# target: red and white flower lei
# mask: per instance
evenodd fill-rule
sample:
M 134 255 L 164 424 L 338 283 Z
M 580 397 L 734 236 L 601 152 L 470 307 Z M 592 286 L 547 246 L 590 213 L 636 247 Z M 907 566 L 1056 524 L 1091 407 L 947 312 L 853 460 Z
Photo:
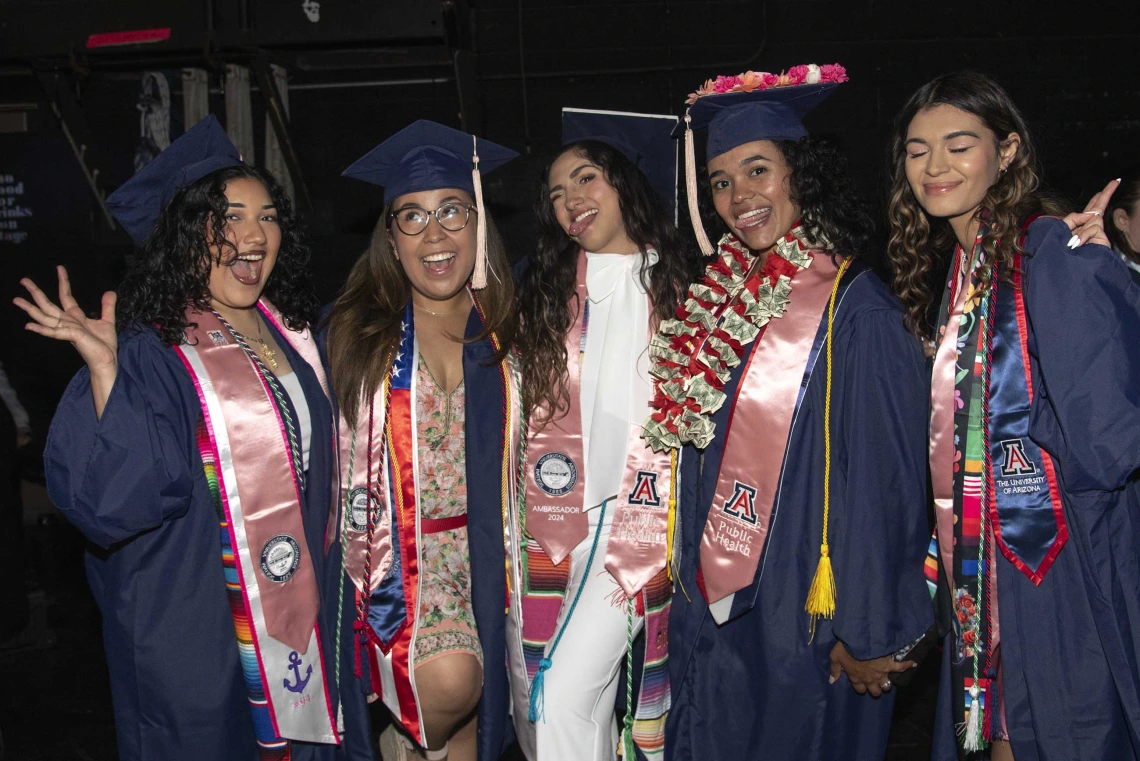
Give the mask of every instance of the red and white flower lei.
M 786 311 L 795 274 L 811 265 L 814 250 L 820 248 L 805 239 L 802 225 L 797 225 L 778 242 L 761 267 L 749 275 L 757 256 L 730 233 L 718 242 L 718 257 L 707 266 L 704 276 L 689 288 L 685 302 L 677 308 L 676 318 L 663 321 L 649 344 L 650 373 L 654 380 L 655 394 L 650 406 L 654 409 L 641 434 L 654 451 L 679 448 L 689 442 L 703 449 L 710 443 L 716 430 L 711 416 L 723 405 L 726 396 L 723 390 L 731 369 L 741 363 L 746 347 L 754 341 L 771 319 L 780 318 Z

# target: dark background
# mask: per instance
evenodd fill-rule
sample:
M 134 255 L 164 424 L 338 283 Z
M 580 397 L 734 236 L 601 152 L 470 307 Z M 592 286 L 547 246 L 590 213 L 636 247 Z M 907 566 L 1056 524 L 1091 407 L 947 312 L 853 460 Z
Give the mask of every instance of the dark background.
M 330 299 L 362 248 L 382 206 L 378 188 L 338 177 L 349 163 L 408 123 L 422 117 L 465 129 L 521 151 L 524 157 L 484 179 L 489 203 L 515 258 L 526 253 L 534 238 L 533 201 L 541 168 L 558 146 L 561 106 L 682 114 L 684 97 L 707 78 L 751 69 L 777 72 L 800 63 L 843 63 L 852 79 L 808 119 L 809 130 L 830 135 L 844 147 L 859 185 L 882 218 L 883 172 L 892 117 L 913 90 L 936 74 L 969 67 L 994 76 L 1006 87 L 1028 117 L 1045 166 L 1045 182 L 1065 199 L 1079 204 L 1140 155 L 1139 15 L 1133 0 L 1115 2 L 862 0 L 858 2 L 645 0 L 324 0 L 317 24 L 307 20 L 300 0 L 0 0 L 0 188 L 23 185 L 15 204 L 31 216 L 0 218 L 0 233 L 27 233 L 20 243 L 0 234 L 0 359 L 31 415 L 35 439 L 22 457 L 25 478 L 36 479 L 38 451 L 58 397 L 79 362 L 71 349 L 24 332 L 22 313 L 8 305 L 24 275 L 54 290 L 53 264 L 67 265 L 81 305 L 96 309 L 100 292 L 114 287 L 132 250 L 126 234 L 109 228 L 52 106 L 59 103 L 104 193 L 128 179 L 139 138 L 138 98 L 142 71 L 163 71 L 171 82 L 171 139 L 181 134 L 181 66 L 205 67 L 212 72 L 211 108 L 224 123 L 223 64 L 247 64 L 263 56 L 290 71 L 290 135 L 312 203 L 304 215 L 314 255 L 313 273 L 323 299 Z M 29 658 L 0 654 L 0 723 L 12 758 L 111 758 L 109 716 L 94 618 L 77 565 L 80 544 L 48 513 L 29 526 L 34 584 L 54 600 L 47 623 L 63 644 L 33 641 Z M 167 42 L 97 49 L 85 46 L 90 34 L 169 27 Z M 896 738 L 922 758 L 925 713 L 897 721 Z M 266 115 L 259 89 L 252 95 L 259 161 Z M 52 712 L 40 730 L 24 722 L 43 710 Z M 907 700 L 929 699 L 920 685 Z M 58 725 L 80 728 L 60 738 Z M 56 657 L 76 647 L 78 657 Z

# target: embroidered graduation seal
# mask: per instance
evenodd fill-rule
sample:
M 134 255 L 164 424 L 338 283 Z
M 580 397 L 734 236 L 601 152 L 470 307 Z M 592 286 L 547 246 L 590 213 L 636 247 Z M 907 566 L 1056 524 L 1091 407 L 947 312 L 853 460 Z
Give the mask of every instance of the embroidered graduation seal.
M 260 556 L 260 567 L 265 576 L 275 582 L 281 583 L 290 579 L 299 567 L 301 555 L 299 543 L 289 534 L 279 534 L 267 541 L 263 547 Z
M 578 473 L 575 463 L 566 455 L 559 452 L 549 452 L 541 457 L 535 465 L 534 478 L 537 485 L 543 492 L 550 496 L 561 496 L 570 492 L 578 481 Z
M 355 532 L 361 533 L 367 531 L 368 496 L 367 489 L 363 487 L 356 487 L 350 492 L 348 500 L 348 517 L 349 527 Z

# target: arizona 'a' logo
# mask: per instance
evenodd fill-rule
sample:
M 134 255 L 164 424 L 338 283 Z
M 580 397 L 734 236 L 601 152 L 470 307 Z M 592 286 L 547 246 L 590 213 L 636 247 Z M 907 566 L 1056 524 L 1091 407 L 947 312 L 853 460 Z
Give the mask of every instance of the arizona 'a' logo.
M 1022 439 L 1005 440 L 1000 442 L 1004 455 L 1001 468 L 1002 476 L 1008 477 L 1013 476 L 1033 475 L 1037 473 L 1036 466 L 1025 453 L 1024 446 Z
M 651 471 L 637 470 L 635 484 L 628 496 L 629 504 L 657 507 L 661 504 L 656 485 L 657 474 Z
M 734 493 L 724 504 L 724 512 L 754 525 L 757 523 L 757 515 L 754 502 L 756 494 L 756 488 L 736 481 L 734 487 Z

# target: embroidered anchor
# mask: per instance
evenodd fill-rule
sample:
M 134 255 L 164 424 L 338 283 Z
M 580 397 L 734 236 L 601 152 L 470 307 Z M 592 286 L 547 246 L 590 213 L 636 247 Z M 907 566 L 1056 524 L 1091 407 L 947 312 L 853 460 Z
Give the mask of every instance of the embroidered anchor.
M 304 691 L 312 675 L 312 665 L 308 666 L 305 677 L 302 679 L 300 673 L 300 668 L 303 664 L 302 659 L 296 651 L 292 651 L 289 657 L 289 667 L 294 673 L 295 682 L 291 685 L 288 678 L 283 679 L 284 687 L 288 690 L 295 693 L 300 693 Z

